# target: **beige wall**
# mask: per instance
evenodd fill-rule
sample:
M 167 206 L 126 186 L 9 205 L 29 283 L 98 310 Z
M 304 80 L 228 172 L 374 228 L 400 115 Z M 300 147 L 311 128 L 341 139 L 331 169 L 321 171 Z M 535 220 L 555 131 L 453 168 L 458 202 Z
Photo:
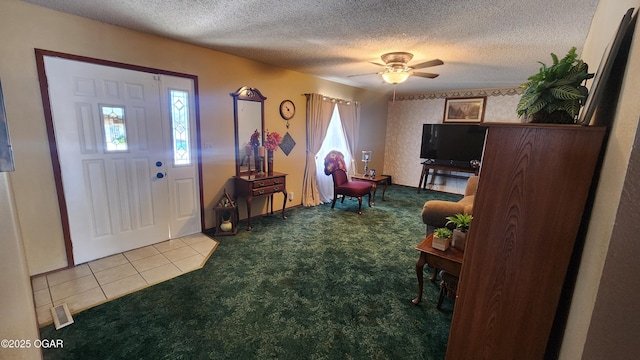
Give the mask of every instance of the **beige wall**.
M 0 339 L 30 340 L 32 347 L 27 349 L 21 349 L 0 347 L 0 359 L 41 359 L 40 350 L 33 346 L 33 341 L 39 338 L 31 286 L 22 240 L 15 216 L 15 206 L 12 192 L 12 188 L 8 173 L 0 173 L 0 230 L 2 248 L 0 252 L 0 286 L 2 290 L 0 298 Z
M 604 161 L 591 220 L 589 227 L 567 325 L 560 355 L 562 359 L 576 359 L 587 357 L 583 352 L 586 343 L 603 341 L 602 337 L 593 336 L 587 337 L 598 292 L 607 292 L 607 287 L 614 286 L 613 282 L 600 282 L 615 223 L 633 143 L 638 127 L 638 120 L 640 116 L 640 89 L 637 85 L 640 81 L 640 29 L 636 26 L 624 80 Z M 583 51 L 583 59 L 592 66 L 591 71 L 595 71 L 605 49 L 613 37 L 622 18 L 627 9 L 640 7 L 640 0 L 600 0 Z M 618 347 L 619 354 L 610 354 L 610 358 L 632 358 L 634 354 L 624 354 L 625 347 Z M 626 312 L 625 308 L 613 308 L 607 310 L 613 313 Z M 626 330 L 625 325 L 620 323 L 621 338 L 627 338 L 623 335 Z M 637 287 L 629 283 L 628 291 L 637 293 Z M 616 337 L 616 333 L 610 333 L 609 337 Z M 628 314 L 637 318 L 638 314 Z M 637 237 L 628 241 L 637 241 Z M 633 278 L 632 283 L 638 283 Z
M 15 0 L 2 0 L 0 15 L 0 33 L 12 35 L 3 37 L 4 48 L 12 51 L 0 51 L 0 69 L 5 95 L 7 115 L 15 152 L 16 171 L 10 175 L 13 181 L 17 210 L 31 275 L 38 274 L 67 266 L 65 251 L 35 62 L 34 48 L 38 48 L 190 74 L 198 76 L 202 143 L 213 145 L 203 150 L 203 181 L 206 227 L 214 227 L 214 222 L 211 207 L 225 188 L 232 190 L 231 177 L 235 174 L 234 159 L 233 105 L 230 93 L 245 85 L 257 88 L 266 96 L 265 111 L 266 129 L 283 133 L 289 131 L 297 145 L 287 157 L 279 150 L 275 155 L 275 170 L 288 173 L 288 190 L 294 192 L 296 201 L 288 202 L 287 207 L 300 204 L 306 143 L 305 112 L 305 93 L 320 93 L 331 97 L 361 101 L 364 127 L 360 140 L 360 146 L 380 153 L 384 152 L 384 136 L 387 96 L 380 93 L 370 92 L 194 46 L 132 31 L 35 6 Z M 285 99 L 293 100 L 298 110 L 288 130 L 278 113 L 278 104 Z M 253 202 L 257 208 L 264 205 L 264 201 Z

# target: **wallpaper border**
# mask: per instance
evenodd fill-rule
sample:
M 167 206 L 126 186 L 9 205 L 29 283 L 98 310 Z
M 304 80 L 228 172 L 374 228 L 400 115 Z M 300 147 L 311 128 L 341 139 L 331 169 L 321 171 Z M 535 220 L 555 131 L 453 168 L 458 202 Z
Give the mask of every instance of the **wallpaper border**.
M 439 99 L 461 97 L 491 96 L 510 96 L 522 94 L 522 90 L 518 87 L 513 88 L 480 89 L 470 90 L 444 91 L 438 92 L 429 92 L 421 94 L 405 95 L 396 96 L 394 101 L 418 100 Z

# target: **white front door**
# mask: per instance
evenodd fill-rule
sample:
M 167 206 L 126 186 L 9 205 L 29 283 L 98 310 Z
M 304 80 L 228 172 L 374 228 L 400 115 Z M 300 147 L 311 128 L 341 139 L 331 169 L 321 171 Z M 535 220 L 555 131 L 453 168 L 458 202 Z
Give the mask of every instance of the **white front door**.
M 185 176 L 175 173 L 172 145 L 173 137 L 168 101 L 163 101 L 163 81 L 158 75 L 52 57 L 44 57 L 55 134 L 75 264 L 81 263 L 166 240 L 175 234 L 186 235 L 180 231 L 172 231 L 172 226 L 179 223 L 172 215 L 197 217 L 197 226 L 189 226 L 188 233 L 199 232 L 199 201 L 193 202 L 192 187 L 198 194 L 197 169 L 194 163 L 195 141 L 190 141 L 188 152 L 191 159 L 191 184 L 181 187 L 175 183 L 184 183 Z M 181 203 L 179 215 L 171 201 Z M 194 129 L 186 135 L 195 140 Z M 185 202 L 191 207 L 190 212 L 185 210 Z M 177 194 L 169 188 L 178 186 Z M 184 165 L 180 168 L 183 172 L 190 166 Z M 175 198 L 185 195 L 185 201 Z M 187 98 L 194 95 L 189 89 Z M 193 115 L 187 120 L 193 124 Z
M 170 210 L 169 208 L 170 232 L 170 238 L 176 238 L 202 231 L 200 215 L 199 182 L 196 151 L 196 126 L 195 95 L 194 82 L 189 79 L 171 76 L 163 75 L 160 77 L 161 87 L 161 105 L 163 117 L 163 123 L 169 134 L 168 139 L 170 149 L 167 164 Z

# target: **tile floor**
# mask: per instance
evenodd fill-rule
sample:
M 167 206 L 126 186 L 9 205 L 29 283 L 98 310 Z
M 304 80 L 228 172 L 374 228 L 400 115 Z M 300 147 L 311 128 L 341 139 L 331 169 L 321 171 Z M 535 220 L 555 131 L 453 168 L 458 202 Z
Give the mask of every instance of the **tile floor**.
M 152 285 L 201 268 L 219 243 L 203 234 L 195 234 L 183 238 L 167 241 L 103 258 L 71 268 L 32 278 L 32 284 L 38 322 L 41 327 L 53 323 L 50 308 L 64 303 L 68 305 L 70 312 L 74 314 L 87 309 Z

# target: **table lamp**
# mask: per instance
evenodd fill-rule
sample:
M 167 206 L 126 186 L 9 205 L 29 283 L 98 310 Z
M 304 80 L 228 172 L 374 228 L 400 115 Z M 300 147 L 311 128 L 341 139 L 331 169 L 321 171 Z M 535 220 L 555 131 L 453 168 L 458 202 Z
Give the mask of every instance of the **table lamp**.
M 366 176 L 367 176 L 368 168 L 368 163 L 371 159 L 371 157 L 372 151 L 362 151 L 362 160 L 365 164 L 364 167 L 364 171 L 363 175 Z

